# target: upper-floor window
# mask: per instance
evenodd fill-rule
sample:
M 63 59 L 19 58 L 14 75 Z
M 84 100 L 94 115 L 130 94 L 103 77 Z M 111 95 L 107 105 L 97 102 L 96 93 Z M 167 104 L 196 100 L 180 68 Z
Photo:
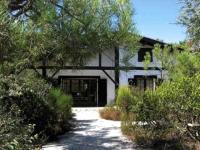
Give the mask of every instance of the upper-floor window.
M 152 49 L 146 48 L 141 48 L 138 52 L 138 62 L 143 62 L 145 60 L 145 56 L 148 52 L 150 55 L 150 61 L 153 62 L 153 58 Z

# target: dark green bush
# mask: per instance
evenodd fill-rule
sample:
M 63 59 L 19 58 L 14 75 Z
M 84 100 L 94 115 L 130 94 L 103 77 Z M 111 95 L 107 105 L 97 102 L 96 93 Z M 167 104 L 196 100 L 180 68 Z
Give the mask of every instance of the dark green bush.
M 12 107 L 16 105 L 19 110 L 20 114 L 19 115 L 22 121 L 18 122 L 15 126 L 20 126 L 23 128 L 20 130 L 28 130 L 29 125 L 34 126 L 31 131 L 30 134 L 33 136 L 37 134 L 40 142 L 49 138 L 55 138 L 59 134 L 63 133 L 64 131 L 69 130 L 70 125 L 69 125 L 68 121 L 71 115 L 71 97 L 64 94 L 65 93 L 58 93 L 58 90 L 51 90 L 51 87 L 43 80 L 38 78 L 32 74 L 28 74 L 27 76 L 19 76 L 21 77 L 13 76 L 0 76 L 0 106 L 4 108 L 4 113 L 8 114 L 12 111 Z M 13 130 L 9 130 L 8 134 L 12 134 L 14 139 L 19 137 L 15 132 L 13 127 Z M 55 99 L 56 103 L 52 105 L 51 101 Z M 24 143 L 19 140 L 19 145 Z M 3 133 L 2 138 L 3 139 L 5 138 Z M 56 91 L 59 95 L 55 95 Z M 2 132 L 3 128 L 1 128 L 0 131 Z M 25 135 L 26 136 L 24 132 L 20 132 Z M 4 143 L 1 140 L 0 143 Z M 37 144 L 36 142 L 33 144 Z
M 12 105 L 9 112 L 6 110 L 1 105 L 0 110 L 0 149 L 3 150 L 19 150 L 24 149 L 28 150 L 32 150 L 35 148 L 37 141 L 37 134 L 33 134 L 34 130 L 34 125 L 30 124 L 23 124 L 23 120 L 20 116 L 21 113 L 19 109 L 16 105 Z
M 68 95 L 67 95 L 59 89 L 51 89 L 49 93 L 48 102 L 49 106 L 52 110 L 57 116 L 58 125 L 60 126 L 60 130 L 62 133 L 63 129 L 68 130 L 69 124 L 68 120 L 71 119 L 72 115 L 71 106 L 72 108 L 72 96 Z M 58 127 L 57 129 L 59 130 Z

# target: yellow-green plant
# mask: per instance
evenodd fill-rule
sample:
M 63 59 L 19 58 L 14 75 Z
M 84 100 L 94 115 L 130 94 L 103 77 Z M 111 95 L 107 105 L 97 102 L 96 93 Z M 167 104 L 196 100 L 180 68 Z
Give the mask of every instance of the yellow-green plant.
M 72 96 L 70 95 L 66 95 L 62 90 L 58 89 L 54 89 L 56 88 L 52 89 L 51 89 L 49 93 L 49 100 L 48 100 L 51 108 L 52 107 L 60 116 L 63 120 L 64 121 L 70 118 L 71 116 L 72 99 Z

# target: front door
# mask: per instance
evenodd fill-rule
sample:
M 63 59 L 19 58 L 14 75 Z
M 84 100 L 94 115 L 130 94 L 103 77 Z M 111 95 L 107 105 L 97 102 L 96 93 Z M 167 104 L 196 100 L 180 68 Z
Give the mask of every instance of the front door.
M 96 78 L 61 78 L 61 87 L 64 91 L 67 95 L 68 94 L 72 95 L 73 99 L 73 103 L 75 107 L 93 107 L 98 105 L 98 96 L 97 92 L 98 88 L 97 87 L 98 79 Z

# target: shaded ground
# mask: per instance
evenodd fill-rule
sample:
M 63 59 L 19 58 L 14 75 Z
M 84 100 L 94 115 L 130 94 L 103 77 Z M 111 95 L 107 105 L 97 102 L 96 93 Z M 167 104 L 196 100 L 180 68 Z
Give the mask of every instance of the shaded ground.
M 74 112 L 76 121 L 75 120 L 76 127 L 74 130 L 64 135 L 59 137 L 59 138 L 56 142 L 48 144 L 43 147 L 43 150 L 126 150 L 139 149 L 134 145 L 133 145 L 131 141 L 127 140 L 122 134 L 120 130 L 120 122 L 118 121 L 111 121 L 105 120 L 100 118 L 98 112 L 98 108 L 74 108 L 73 111 Z

